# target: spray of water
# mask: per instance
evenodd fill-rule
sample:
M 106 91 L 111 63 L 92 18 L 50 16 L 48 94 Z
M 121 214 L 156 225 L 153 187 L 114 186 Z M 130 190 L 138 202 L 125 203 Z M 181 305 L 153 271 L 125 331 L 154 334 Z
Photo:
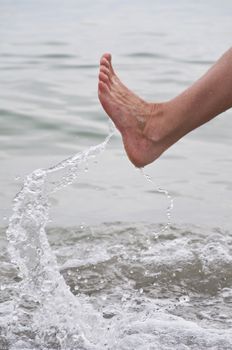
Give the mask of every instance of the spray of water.
M 99 339 L 99 330 L 102 324 L 102 336 L 104 332 L 104 324 L 100 317 L 87 302 L 75 297 L 70 291 L 59 271 L 56 259 L 50 248 L 45 229 L 49 216 L 49 195 L 54 192 L 74 182 L 89 160 L 101 154 L 114 133 L 114 129 L 111 128 L 110 133 L 103 142 L 71 157 L 48 169 L 42 169 L 36 170 L 26 177 L 23 187 L 14 199 L 13 208 L 13 213 L 9 221 L 9 226 L 7 230 L 7 236 L 9 243 L 8 248 L 12 263 L 16 266 L 21 281 L 14 287 L 15 293 L 12 308 L 12 316 L 8 326 L 8 338 L 11 349 L 74 349 L 95 349 L 95 345 L 101 346 Z M 166 190 L 157 187 L 157 191 L 165 194 L 170 202 L 167 212 L 168 223 L 162 228 L 162 232 L 169 226 L 172 206 L 172 199 Z M 146 179 L 154 185 L 152 179 L 143 172 Z M 58 180 L 51 181 L 52 174 L 58 175 Z M 98 323 L 98 330 L 97 335 L 93 330 Z
M 167 199 L 168 203 L 167 210 L 166 208 L 166 213 L 167 221 L 159 231 L 153 233 L 155 234 L 156 238 L 158 238 L 160 234 L 161 234 L 167 230 L 171 224 L 171 214 L 173 207 L 173 199 L 168 190 L 167 190 L 156 185 L 153 180 L 151 176 L 146 173 L 145 172 L 143 168 L 140 169 L 142 175 L 144 176 L 147 181 L 151 184 L 155 191 L 155 193 L 160 193 L 165 195 Z

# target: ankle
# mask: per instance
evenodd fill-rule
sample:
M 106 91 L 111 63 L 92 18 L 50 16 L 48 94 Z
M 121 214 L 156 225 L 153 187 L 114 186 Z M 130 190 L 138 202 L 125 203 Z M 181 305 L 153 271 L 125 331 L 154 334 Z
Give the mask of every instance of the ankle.
M 167 102 L 163 102 L 165 103 L 149 103 L 148 106 L 149 112 L 150 112 L 145 125 L 143 132 L 144 136 L 148 139 L 156 143 L 162 142 L 168 135 L 168 129 L 166 121 L 168 113 Z

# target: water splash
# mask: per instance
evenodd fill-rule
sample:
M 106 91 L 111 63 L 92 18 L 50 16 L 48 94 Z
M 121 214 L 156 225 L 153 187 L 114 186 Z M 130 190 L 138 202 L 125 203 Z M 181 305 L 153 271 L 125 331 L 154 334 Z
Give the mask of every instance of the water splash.
M 74 182 L 81 173 L 87 169 L 89 160 L 101 154 L 114 133 L 114 128 L 111 127 L 110 133 L 102 143 L 70 157 L 48 169 L 37 169 L 27 176 L 22 189 L 14 199 L 13 208 L 13 214 L 10 219 L 7 231 L 8 249 L 12 262 L 17 269 L 20 280 L 13 288 L 14 292 L 12 307 L 12 315 L 8 325 L 8 338 L 10 349 L 56 349 L 93 349 L 105 346 L 104 333 L 106 329 L 102 316 L 81 296 L 77 298 L 72 294 L 59 271 L 56 259 L 49 244 L 45 229 L 49 219 L 49 195 Z M 157 192 L 165 194 L 170 201 L 170 205 L 167 211 L 168 222 L 160 232 L 166 230 L 170 224 L 170 214 L 172 207 L 172 200 L 167 190 L 156 188 Z M 146 179 L 154 185 L 150 177 L 141 170 Z M 103 334 L 99 340 L 99 329 Z M 96 333 L 94 331 L 96 323 L 98 325 Z M 56 178 L 52 179 L 55 173 Z
M 45 228 L 49 218 L 49 195 L 58 190 L 73 183 L 81 172 L 84 164 L 102 153 L 113 134 L 115 130 L 111 130 L 109 134 L 101 144 L 91 147 L 86 151 L 77 154 L 48 169 L 37 169 L 27 176 L 22 189 L 14 199 L 13 208 L 13 214 L 10 219 L 7 231 L 8 249 L 12 262 L 18 270 L 18 275 L 21 280 L 15 288 L 14 303 L 12 307 L 12 320 L 9 324 L 8 329 L 9 340 L 12 347 L 25 349 L 30 348 L 32 342 L 39 346 L 43 345 L 43 349 L 49 346 L 54 348 L 69 349 L 93 348 L 95 342 L 99 343 L 99 339 L 95 339 L 91 330 L 99 317 L 89 305 L 80 301 L 70 291 L 59 271 L 55 256 L 52 252 L 46 235 Z M 53 173 L 59 174 L 59 180 L 54 182 L 50 180 Z M 25 333 L 29 335 L 25 341 Z
M 173 199 L 168 190 L 167 190 L 156 185 L 153 180 L 151 176 L 146 173 L 145 172 L 143 168 L 140 169 L 142 175 L 144 176 L 147 181 L 151 184 L 154 189 L 156 193 L 160 193 L 165 195 L 167 199 L 168 203 L 168 208 L 167 206 L 166 213 L 167 221 L 159 231 L 153 233 L 158 238 L 160 234 L 161 234 L 167 230 L 170 227 L 171 223 L 171 213 L 173 209 Z

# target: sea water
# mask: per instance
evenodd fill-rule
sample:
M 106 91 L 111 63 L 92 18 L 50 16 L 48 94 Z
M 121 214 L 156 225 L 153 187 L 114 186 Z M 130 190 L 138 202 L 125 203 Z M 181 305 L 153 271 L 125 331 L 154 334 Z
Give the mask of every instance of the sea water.
M 131 2 L 95 1 L 9 1 L 1 0 L 0 5 L 0 81 L 0 221 L 0 349 L 143 349 L 218 349 L 231 349 L 232 306 L 231 243 L 231 112 L 226 113 L 188 136 L 169 150 L 145 171 L 154 183 L 169 190 L 175 200 L 170 221 L 164 213 L 171 203 L 164 192 L 160 192 L 130 165 L 124 153 L 118 133 L 109 143 L 106 151 L 75 168 L 71 157 L 63 168 L 63 159 L 78 152 L 77 160 L 83 160 L 90 146 L 101 143 L 107 133 L 106 118 L 97 99 L 98 60 L 103 52 L 112 51 L 115 68 L 124 82 L 138 94 L 148 101 L 165 101 L 177 95 L 203 74 L 225 50 L 231 46 L 231 2 L 226 0 L 197 2 L 187 1 L 135 1 Z M 48 173 L 51 163 L 60 165 Z M 7 224 L 11 216 L 8 232 L 9 244 L 6 238 Z

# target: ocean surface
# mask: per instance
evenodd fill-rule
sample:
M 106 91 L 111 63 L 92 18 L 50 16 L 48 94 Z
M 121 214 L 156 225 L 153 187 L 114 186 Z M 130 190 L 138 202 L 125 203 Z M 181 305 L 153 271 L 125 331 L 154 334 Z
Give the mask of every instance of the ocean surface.
M 148 101 L 165 101 L 177 95 L 199 78 L 231 45 L 232 23 L 232 2 L 228 0 L 180 1 L 162 0 L 129 1 L 51 0 L 0 0 L 0 346 L 0 350 L 203 350 L 232 350 L 232 225 L 231 221 L 232 201 L 232 110 L 228 111 L 211 122 L 188 135 L 171 148 L 158 160 L 141 171 L 134 168 L 125 155 L 119 133 L 111 128 L 97 97 L 98 63 L 103 52 L 112 52 L 116 72 L 125 84 Z

